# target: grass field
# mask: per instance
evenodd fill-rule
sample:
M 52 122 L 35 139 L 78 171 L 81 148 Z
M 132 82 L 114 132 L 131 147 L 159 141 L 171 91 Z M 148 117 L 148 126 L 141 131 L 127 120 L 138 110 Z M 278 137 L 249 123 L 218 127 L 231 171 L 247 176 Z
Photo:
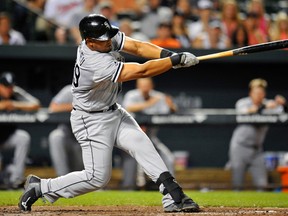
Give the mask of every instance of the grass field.
M 221 206 L 230 207 L 259 207 L 288 208 L 288 193 L 276 192 L 264 192 L 244 191 L 240 192 L 228 191 L 211 191 L 207 192 L 193 191 L 189 191 L 185 190 L 186 194 L 192 197 L 200 206 L 213 207 L 223 207 Z M 149 206 L 161 206 L 161 199 L 162 195 L 156 191 L 113 191 L 105 190 L 103 191 L 93 192 L 71 199 L 60 199 L 52 205 L 55 206 L 118 206 L 122 205 Z M 20 197 L 22 190 L 17 191 L 0 191 L 0 206 L 17 206 L 19 195 Z M 42 202 L 41 198 L 33 205 L 36 206 L 51 205 L 51 204 Z

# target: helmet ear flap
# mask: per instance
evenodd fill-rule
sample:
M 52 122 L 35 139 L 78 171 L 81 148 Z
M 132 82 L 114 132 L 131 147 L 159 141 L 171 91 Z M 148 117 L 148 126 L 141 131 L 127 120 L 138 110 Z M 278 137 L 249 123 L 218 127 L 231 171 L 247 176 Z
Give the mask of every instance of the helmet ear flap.
M 117 26 L 112 26 L 109 21 L 106 17 L 100 14 L 91 14 L 87 16 L 86 16 L 81 20 L 79 24 L 79 28 L 82 39 L 91 38 L 102 41 L 108 40 L 113 37 L 117 34 L 119 30 Z

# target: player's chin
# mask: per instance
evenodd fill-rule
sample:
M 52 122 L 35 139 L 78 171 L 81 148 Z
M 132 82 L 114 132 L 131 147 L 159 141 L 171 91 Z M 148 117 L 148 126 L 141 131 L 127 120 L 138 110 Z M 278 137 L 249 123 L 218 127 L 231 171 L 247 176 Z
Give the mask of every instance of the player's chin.
M 106 53 L 110 53 L 108 52 L 112 51 L 112 46 L 108 46 L 106 47 L 99 52 Z

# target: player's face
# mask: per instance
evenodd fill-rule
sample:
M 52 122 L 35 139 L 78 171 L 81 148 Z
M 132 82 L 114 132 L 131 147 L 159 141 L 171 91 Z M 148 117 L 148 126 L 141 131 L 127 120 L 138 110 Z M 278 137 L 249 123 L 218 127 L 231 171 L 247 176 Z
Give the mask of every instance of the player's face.
M 142 93 L 144 97 L 149 96 L 149 92 L 153 89 L 153 84 L 151 79 L 147 78 L 141 78 L 143 79 L 138 79 L 137 82 L 137 87 Z
M 89 48 L 94 51 L 102 52 L 103 53 L 107 53 L 111 51 L 112 49 L 112 43 L 111 39 L 104 41 L 100 41 L 93 39 L 87 39 L 86 43 Z
M 0 96 L 5 99 L 9 99 L 12 95 L 13 93 L 13 86 L 7 86 L 0 84 Z
M 264 89 L 261 87 L 255 87 L 251 89 L 250 92 L 250 96 L 253 102 L 253 103 L 257 105 L 262 104 L 262 102 L 266 95 L 266 93 L 265 89 Z

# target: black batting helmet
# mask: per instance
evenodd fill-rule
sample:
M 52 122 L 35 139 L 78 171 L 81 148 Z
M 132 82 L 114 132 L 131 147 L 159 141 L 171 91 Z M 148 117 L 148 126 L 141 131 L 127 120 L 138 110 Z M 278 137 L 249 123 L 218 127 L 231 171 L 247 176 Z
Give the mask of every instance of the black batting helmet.
M 79 24 L 79 28 L 82 39 L 91 38 L 98 40 L 103 41 L 107 40 L 113 37 L 118 33 L 119 29 L 118 27 L 111 25 L 108 19 L 104 16 L 100 14 L 91 14 L 87 16 L 86 16 L 81 20 Z

